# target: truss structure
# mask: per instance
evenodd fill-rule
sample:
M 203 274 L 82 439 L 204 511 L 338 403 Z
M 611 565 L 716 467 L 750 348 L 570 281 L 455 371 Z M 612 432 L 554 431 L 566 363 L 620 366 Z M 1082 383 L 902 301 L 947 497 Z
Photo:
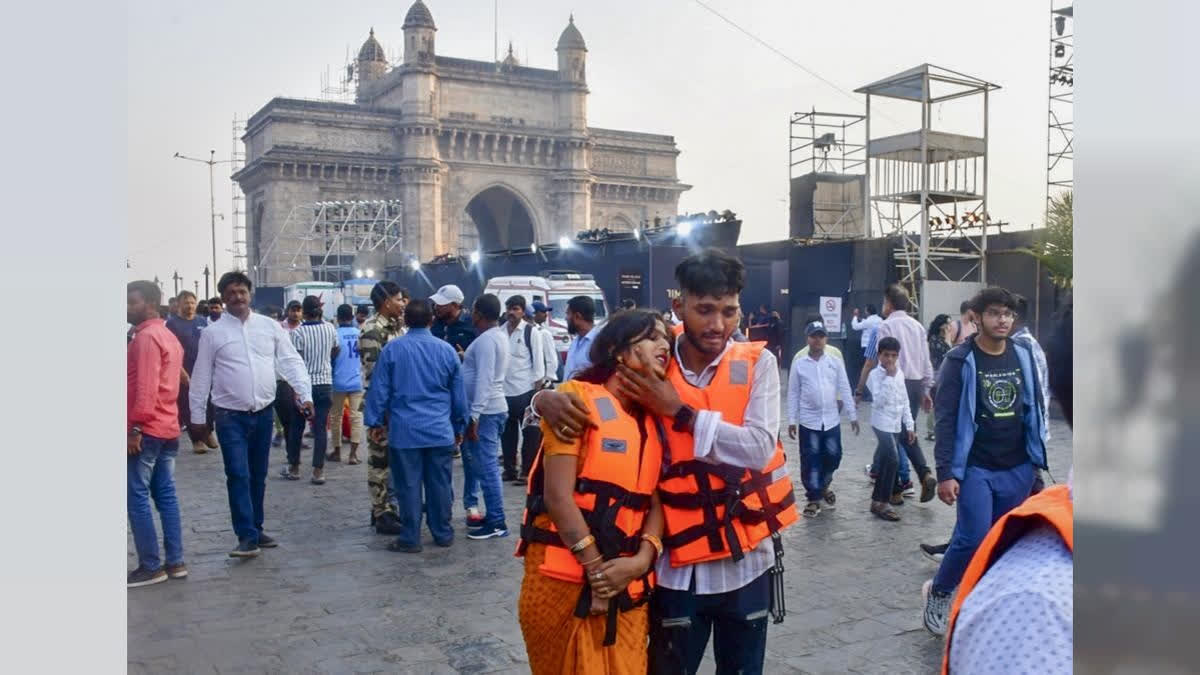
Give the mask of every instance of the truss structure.
M 867 164 L 865 115 L 825 112 L 793 112 L 789 125 L 789 186 L 793 203 L 800 197 L 805 211 L 811 208 L 812 232 L 812 239 L 844 239 L 870 237 L 868 198 L 864 177 Z
M 237 180 L 231 180 L 232 206 L 231 210 L 232 238 L 232 270 L 248 270 L 246 219 L 244 195 Z M 244 145 L 242 139 L 246 131 L 246 120 L 234 116 L 232 126 L 231 175 L 237 174 L 245 165 Z
M 341 281 L 352 278 L 355 260 L 365 257 L 377 259 L 382 263 L 404 253 L 406 234 L 402 219 L 404 206 L 400 200 L 358 200 L 354 201 L 326 201 L 294 206 L 280 229 L 264 248 L 260 259 L 252 270 L 256 283 L 275 282 L 281 279 L 327 281 Z
M 1073 80 L 1074 76 L 1073 45 L 1073 4 L 1061 0 L 1050 0 L 1048 123 L 1046 207 L 1048 215 L 1051 200 L 1065 192 L 1073 191 Z
M 991 218 L 987 210 L 988 159 L 988 96 L 998 85 L 941 67 L 925 64 L 855 90 L 866 95 L 867 172 L 872 212 L 884 235 L 896 236 L 901 244 L 895 253 L 901 284 L 906 286 L 915 305 L 920 308 L 921 287 L 924 281 L 963 281 L 986 282 L 987 234 Z M 878 138 L 870 137 L 871 99 L 875 96 L 918 103 L 921 110 L 921 128 L 910 132 Z M 938 131 L 933 128 L 932 105 L 973 95 L 982 98 L 982 135 L 976 136 Z

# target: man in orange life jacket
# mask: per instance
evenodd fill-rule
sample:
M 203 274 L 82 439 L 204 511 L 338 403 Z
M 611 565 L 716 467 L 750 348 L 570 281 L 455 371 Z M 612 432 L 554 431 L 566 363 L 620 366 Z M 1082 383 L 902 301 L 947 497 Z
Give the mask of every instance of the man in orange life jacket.
M 949 629 L 941 673 L 1034 672 L 1055 675 L 1069 675 L 1073 670 L 1073 501 L 1070 486 L 1056 485 L 1031 497 L 996 522 L 974 554 L 959 585 L 958 594 L 950 614 Z M 1073 327 L 1073 303 L 1069 300 L 1056 322 L 1047 350 L 1050 387 L 1069 425 L 1072 421 L 1073 383 L 1072 349 Z
M 672 306 L 684 325 L 677 338 L 666 381 L 656 381 L 624 368 L 620 372 L 623 393 L 664 420 L 664 471 L 659 487 L 667 523 L 664 543 L 669 553 L 656 561 L 657 585 L 651 600 L 650 673 L 696 673 L 712 633 L 717 672 L 762 673 L 768 614 L 782 615 L 781 550 L 773 534 L 797 519 L 794 494 L 778 438 L 780 422 L 780 387 L 777 360 L 761 343 L 737 343 L 732 340 L 739 316 L 739 295 L 745 283 L 745 268 L 739 260 L 711 248 L 683 260 L 674 271 L 681 293 Z M 559 436 L 572 437 L 588 424 L 582 403 L 556 392 L 540 392 L 531 406 Z

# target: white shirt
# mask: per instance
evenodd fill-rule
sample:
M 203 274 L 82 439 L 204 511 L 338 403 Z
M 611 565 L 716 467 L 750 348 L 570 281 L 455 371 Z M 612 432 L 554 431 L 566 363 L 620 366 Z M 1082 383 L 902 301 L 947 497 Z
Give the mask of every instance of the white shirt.
M 760 469 L 768 463 L 775 452 L 780 422 L 780 390 L 778 366 L 774 354 L 764 349 L 756 363 L 742 426 L 722 421 L 720 411 L 698 410 L 694 428 L 694 456 L 699 459 L 742 467 Z M 673 590 L 688 590 L 694 573 L 696 594 L 704 595 L 729 592 L 745 586 L 765 573 L 773 565 L 773 548 L 769 536 L 754 549 L 746 552 L 742 561 L 736 562 L 729 558 L 675 568 L 670 566 L 669 555 L 660 556 L 656 564 L 657 583 Z M 721 360 L 725 357 L 732 339 L 720 356 L 697 374 L 684 367 L 679 351 L 680 340 L 676 340 L 675 357 L 685 380 L 694 386 L 705 387 L 710 383 Z
M 853 402 L 853 396 L 843 362 L 823 352 L 820 357 L 815 360 L 808 355 L 794 359 L 790 369 L 787 400 L 789 424 L 797 424 L 807 429 L 822 431 L 836 427 L 840 421 L 838 406 L 839 393 L 842 401 Z M 846 405 L 848 417 L 852 421 L 857 421 L 857 410 L 851 402 Z
M 872 396 L 871 412 L 871 426 L 881 431 L 900 434 L 902 424 L 904 429 L 916 430 L 912 416 L 903 371 L 897 367 L 895 376 L 888 376 L 886 371 L 882 366 L 878 366 L 868 374 L 867 386 Z
M 860 321 L 857 317 L 852 317 L 851 326 L 854 330 L 862 331 L 861 338 L 861 346 L 865 349 L 868 345 L 878 326 L 884 320 L 877 314 L 873 314 Z
M 474 339 L 465 351 L 462 370 L 469 411 L 469 418 L 476 421 L 484 414 L 495 414 L 508 411 L 503 389 L 508 364 L 508 337 L 504 326 L 496 326 L 484 332 Z
M 557 382 L 557 372 L 559 364 L 559 358 L 550 328 L 543 324 L 535 324 L 535 330 L 540 331 L 545 363 L 545 375 L 544 379 L 553 382 Z
M 510 334 L 507 322 L 502 327 L 509 342 L 509 362 L 504 384 L 504 395 L 508 397 L 520 396 L 533 390 L 535 384 L 545 378 L 545 362 L 542 349 L 542 332 L 535 327 L 531 327 L 529 332 L 530 346 L 525 345 L 525 329 L 529 324 L 522 322 Z
M 206 405 L 211 393 L 213 406 L 240 411 L 258 411 L 272 404 L 275 398 L 277 377 L 286 380 L 304 402 L 312 402 L 311 382 L 304 363 L 291 342 L 289 333 L 275 321 L 252 312 L 244 322 L 228 312 L 201 332 L 196 362 L 192 372 L 189 398 L 192 424 L 206 423 Z

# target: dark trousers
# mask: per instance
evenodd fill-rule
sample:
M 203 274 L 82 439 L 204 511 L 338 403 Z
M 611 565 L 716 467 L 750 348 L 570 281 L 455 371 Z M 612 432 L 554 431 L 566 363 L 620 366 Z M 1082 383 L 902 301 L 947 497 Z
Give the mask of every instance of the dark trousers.
M 799 426 L 800 442 L 801 476 L 807 500 L 811 502 L 819 501 L 830 484 L 834 473 L 839 466 L 842 458 L 842 449 L 840 424 L 830 429 L 822 430 L 809 429 L 803 426 Z
M 328 443 L 328 417 L 332 402 L 332 385 L 312 385 L 312 391 L 314 410 L 314 416 L 312 420 L 313 434 L 313 446 L 312 467 L 317 468 L 323 467 Z M 286 451 L 289 465 L 295 466 L 300 463 L 300 454 L 305 427 L 308 421 L 293 404 L 290 424 L 286 429 Z
M 286 439 L 293 417 L 300 414 L 296 406 L 294 390 L 288 383 L 282 380 L 277 380 L 276 397 L 273 406 L 280 426 Z
M 521 475 L 527 475 L 541 443 L 541 432 L 539 426 L 521 428 L 521 422 L 535 392 L 531 391 L 519 396 L 507 397 L 508 415 L 501 437 L 503 461 L 503 474 L 506 480 L 517 475 L 517 457 L 518 435 L 520 435 L 521 459 L 520 463 Z
M 262 529 L 265 486 L 273 427 L 270 408 L 251 413 L 224 409 L 217 407 L 215 411 L 215 427 L 223 459 L 227 483 L 227 490 L 234 531 L 240 541 L 250 541 L 256 544 Z
M 399 449 L 389 446 L 389 462 L 393 488 L 398 502 L 402 531 L 397 540 L 409 545 L 420 545 L 420 529 L 422 514 L 435 542 L 446 544 L 453 541 L 454 533 L 451 523 L 451 508 L 453 497 L 451 478 L 452 455 L 455 445 L 440 447 Z
M 877 439 L 877 446 L 874 457 L 873 466 L 877 475 L 872 494 L 872 500 L 878 502 L 888 502 L 896 484 L 899 465 L 898 441 L 897 434 L 872 427 Z
M 915 435 L 912 444 L 907 442 L 906 434 L 902 432 L 898 439 L 917 475 L 918 480 L 923 478 L 926 473 L 930 471 L 923 454 L 919 441 L 919 435 Z M 916 421 L 921 409 L 921 403 L 923 396 L 922 380 L 906 379 L 905 384 L 910 406 L 910 410 L 914 421 L 914 435 L 916 430 Z
M 703 595 L 695 594 L 694 577 L 691 591 L 680 591 L 658 586 L 651 597 L 649 661 L 649 671 L 652 675 L 685 673 L 694 675 L 698 670 L 711 634 L 717 674 L 759 675 L 763 672 L 770 590 L 770 574 L 765 573 L 744 587 L 726 593 Z
M 181 428 L 186 429 L 191 423 L 190 396 L 190 385 L 181 383 L 177 403 L 178 410 Z M 213 429 L 214 410 L 210 399 L 207 404 L 206 413 L 206 428 L 211 433 Z

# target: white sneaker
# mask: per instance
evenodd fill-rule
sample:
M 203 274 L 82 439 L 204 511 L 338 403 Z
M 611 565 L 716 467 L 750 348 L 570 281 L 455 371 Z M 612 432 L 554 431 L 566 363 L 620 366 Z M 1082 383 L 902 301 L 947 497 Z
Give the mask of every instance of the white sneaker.
M 872 465 L 870 464 L 865 465 L 863 470 L 865 475 L 869 482 L 873 483 L 875 481 L 875 477 L 872 472 Z
M 923 621 L 926 628 L 935 635 L 944 636 L 947 631 L 949 619 L 951 593 L 940 593 L 932 589 L 932 580 L 927 580 L 922 587 L 922 593 L 924 601 Z
M 916 495 L 915 487 L 911 487 L 911 486 L 902 491 L 902 496 L 910 498 L 915 497 Z

